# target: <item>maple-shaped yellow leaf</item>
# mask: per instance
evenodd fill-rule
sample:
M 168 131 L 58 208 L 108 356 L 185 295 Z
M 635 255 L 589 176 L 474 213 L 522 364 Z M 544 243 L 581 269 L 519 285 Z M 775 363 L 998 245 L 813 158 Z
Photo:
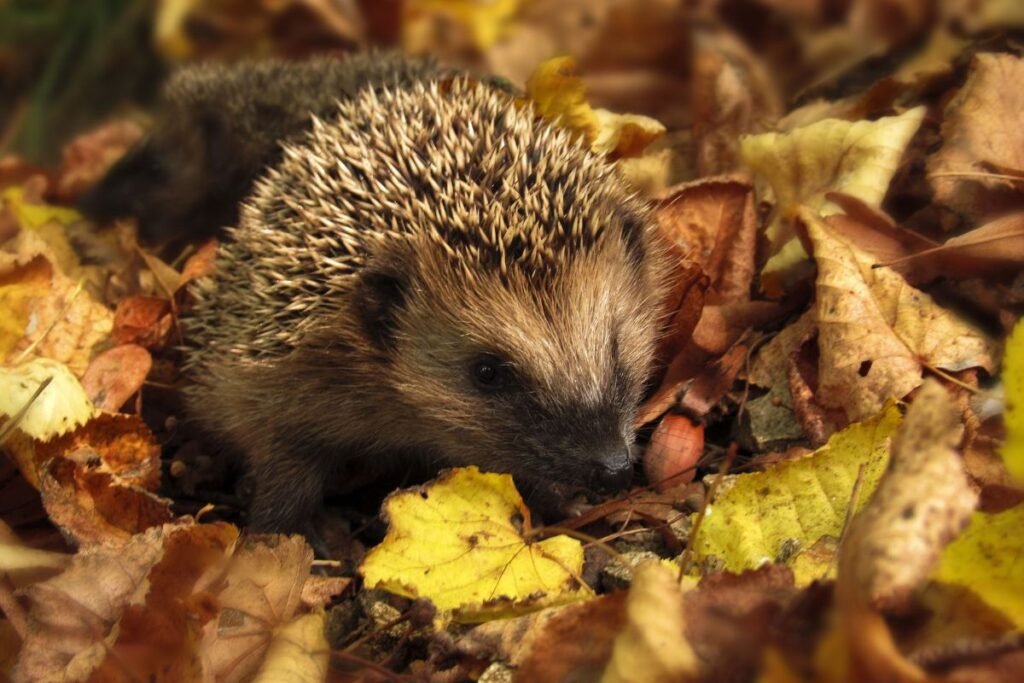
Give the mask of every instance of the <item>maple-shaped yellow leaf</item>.
M 532 542 L 529 512 L 509 475 L 484 473 L 473 467 L 450 470 L 428 485 L 390 495 L 383 507 L 390 526 L 384 541 L 369 553 L 360 568 L 367 586 L 381 588 L 406 597 L 430 599 L 441 612 L 449 612 L 459 621 L 479 621 L 582 599 L 591 593 L 580 579 L 584 552 L 581 543 L 564 535 Z
M 1024 627 L 1024 538 L 1020 531 L 1024 526 L 1024 505 L 1017 506 L 996 514 L 975 512 L 967 529 L 947 547 L 934 578 L 938 581 L 960 585 L 970 589 L 990 606 L 1003 613 L 1019 627 Z
M 824 536 L 839 537 L 861 465 L 863 469 L 861 490 L 854 509 L 859 509 L 868 499 L 875 488 L 887 464 L 889 439 L 900 422 L 899 410 L 890 405 L 880 416 L 853 425 L 831 437 L 826 445 L 805 458 L 780 463 L 767 472 L 737 475 L 726 481 L 717 498 L 709 507 L 697 538 L 693 540 L 695 557 L 699 560 L 713 555 L 721 560 L 726 570 L 737 572 L 754 568 L 783 556 L 786 545 L 808 549 Z
M 602 109 L 593 109 L 588 101 L 583 81 L 576 71 L 576 65 L 572 58 L 563 56 L 547 60 L 539 65 L 529 79 L 527 85 L 527 95 L 533 102 L 538 114 L 580 135 L 594 153 L 616 159 L 639 157 L 650 144 L 664 134 L 666 129 L 660 122 L 646 116 L 631 114 L 618 114 Z
M 873 268 L 873 258 L 833 230 L 806 209 L 800 212 L 812 245 L 817 269 L 816 298 L 813 310 L 818 326 L 819 382 L 816 398 L 821 405 L 845 412 L 849 420 L 859 420 L 876 413 L 887 399 L 901 399 L 922 383 L 922 367 L 936 367 L 955 372 L 976 366 L 993 371 L 995 343 L 978 327 L 936 304 L 930 296 L 908 284 L 900 274 L 888 267 Z
M 870 121 L 853 122 L 836 119 L 825 119 L 786 133 L 768 133 L 743 137 L 740 152 L 745 163 L 771 185 L 775 198 L 775 215 L 767 230 L 772 257 L 764 269 L 765 274 L 778 274 L 805 260 L 807 256 L 794 236 L 793 221 L 800 207 L 805 206 L 823 216 L 839 212 L 839 208 L 825 198 L 827 192 L 841 192 L 856 197 L 871 206 L 879 207 L 906 147 L 924 117 L 925 107 L 918 107 L 897 116 Z
M 11 367 L 0 367 L 0 424 L 24 411 L 17 424 L 17 429 L 35 439 L 45 440 L 67 432 L 86 422 L 95 412 L 84 390 L 78 381 L 64 364 L 48 359 L 38 358 L 32 361 Z M 33 401 L 32 396 L 47 379 L 49 383 Z
M 1013 478 L 1018 482 L 1024 483 L 1024 321 L 1020 321 L 1015 327 L 1007 341 L 1002 374 L 1002 379 L 1006 397 L 1006 407 L 1004 415 L 1006 438 L 1001 452 L 1007 468 Z

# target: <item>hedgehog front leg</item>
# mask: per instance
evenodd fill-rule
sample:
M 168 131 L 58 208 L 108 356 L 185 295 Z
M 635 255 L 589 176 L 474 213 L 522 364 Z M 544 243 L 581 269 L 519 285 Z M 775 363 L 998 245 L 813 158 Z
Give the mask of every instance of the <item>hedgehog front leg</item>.
M 254 488 L 249 508 L 249 529 L 256 533 L 301 533 L 307 538 L 318 555 L 327 556 L 327 550 L 316 528 L 314 519 L 322 507 L 325 483 L 330 473 L 329 459 L 321 447 L 290 434 L 277 434 L 268 449 L 255 452 L 250 461 L 250 476 Z

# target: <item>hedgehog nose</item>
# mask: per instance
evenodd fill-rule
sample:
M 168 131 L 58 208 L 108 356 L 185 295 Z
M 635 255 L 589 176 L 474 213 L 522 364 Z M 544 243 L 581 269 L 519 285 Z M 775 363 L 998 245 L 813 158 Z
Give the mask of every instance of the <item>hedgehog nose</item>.
M 620 445 L 599 457 L 593 472 L 593 481 L 596 489 L 601 492 L 613 492 L 620 491 L 628 487 L 632 480 L 634 472 L 629 448 L 624 445 Z

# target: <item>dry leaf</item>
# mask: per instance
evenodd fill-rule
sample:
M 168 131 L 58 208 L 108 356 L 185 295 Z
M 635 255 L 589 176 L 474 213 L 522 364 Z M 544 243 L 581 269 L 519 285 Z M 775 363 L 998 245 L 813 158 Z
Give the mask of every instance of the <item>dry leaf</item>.
M 285 628 L 297 616 L 305 583 L 308 579 L 314 553 L 300 536 L 254 536 L 246 539 L 236 551 L 216 582 L 220 614 L 203 628 L 201 648 L 204 669 L 219 681 L 248 681 L 262 661 L 267 648 L 279 628 Z
M 68 570 L 56 577 L 26 589 L 32 629 L 22 649 L 13 676 L 13 681 L 83 680 L 91 675 L 100 680 L 121 680 L 124 670 L 147 680 L 199 680 L 201 676 L 196 655 L 197 631 L 210 616 L 202 595 L 193 595 L 198 580 L 222 560 L 237 537 L 237 530 L 226 524 L 201 525 L 179 524 L 153 528 L 118 548 L 100 547 L 82 550 L 74 557 Z
M 140 487 L 122 482 L 114 475 L 104 471 L 99 458 L 91 457 L 89 451 L 79 451 L 74 459 L 58 457 L 51 460 L 39 471 L 39 486 L 44 505 L 51 520 L 83 547 L 99 545 L 113 546 L 126 544 L 136 534 L 172 521 L 171 501 L 157 496 Z
M 684 683 L 698 680 L 698 659 L 686 639 L 682 595 L 678 581 L 669 569 L 657 562 L 645 562 L 635 567 L 633 581 L 626 603 L 627 620 L 623 631 L 616 637 L 611 658 L 600 680 L 604 683 L 624 683 L 638 681 L 649 683 Z
M 264 660 L 259 670 L 252 679 L 253 683 L 320 683 L 327 679 L 330 650 L 325 634 L 326 619 L 323 611 L 298 616 L 274 632 Z
M 813 249 L 818 271 L 814 312 L 818 329 L 819 382 L 815 396 L 818 403 L 824 407 L 844 412 L 849 420 L 856 421 L 877 413 L 887 399 L 904 397 L 921 383 L 922 367 L 936 367 L 955 372 L 976 366 L 991 371 L 994 367 L 994 342 L 978 328 L 937 305 L 928 295 L 909 286 L 902 277 L 885 267 L 872 268 L 873 259 L 858 248 L 837 235 L 821 221 L 805 210 L 802 215 Z
M 517 674 L 521 681 L 566 681 L 578 676 L 580 680 L 598 680 L 610 658 L 616 636 L 622 631 L 627 619 L 625 605 L 627 597 L 626 592 L 616 592 L 586 602 L 541 612 L 537 615 L 542 621 L 538 624 L 532 621 L 523 625 L 531 630 L 504 647 L 516 656 L 508 661 L 518 665 Z M 529 648 L 525 653 L 519 650 L 519 640 L 525 641 Z M 486 628 L 498 621 L 477 628 Z M 520 619 L 534 618 L 533 614 Z
M 89 420 L 95 411 L 82 387 L 66 366 L 58 362 L 43 358 L 39 358 L 16 366 L 0 367 L 0 418 L 11 419 L 27 408 L 15 427 L 31 439 L 44 440 L 66 433 Z M 32 400 L 39 388 L 48 381 L 48 385 Z
M 601 109 L 593 109 L 588 102 L 583 82 L 577 73 L 574 60 L 569 57 L 559 57 L 545 61 L 539 65 L 527 83 L 527 93 L 539 115 L 579 134 L 593 152 L 613 160 L 617 159 L 639 157 L 648 146 L 665 133 L 665 127 L 659 122 L 648 117 L 631 114 L 617 114 Z
M 28 230 L 21 230 L 16 237 L 3 245 L 8 250 L 0 253 L 0 318 L 6 322 L 0 326 L 0 349 L 7 352 L 2 360 L 10 362 L 31 346 L 33 350 L 32 356 L 49 358 L 64 363 L 78 376 L 85 371 L 94 347 L 111 332 L 113 315 L 103 305 L 93 300 L 91 295 L 55 268 L 47 256 L 49 250 L 42 238 Z
M 739 178 L 721 177 L 703 179 L 671 188 L 657 203 L 655 210 L 660 232 L 677 258 L 690 260 L 696 263 L 711 280 L 706 303 L 715 304 L 748 301 L 754 269 L 757 223 L 754 208 L 753 186 Z
M 913 592 L 924 584 L 948 542 L 962 532 L 978 498 L 969 487 L 960 454 L 956 450 L 963 432 L 959 412 L 948 393 L 936 380 L 928 379 L 916 394 L 906 417 L 893 438 L 889 465 L 868 505 L 854 521 L 844 541 L 840 555 L 840 582 L 851 581 L 864 603 L 879 611 L 898 611 L 906 608 Z
M 714 31 L 706 28 L 697 32 L 694 39 L 692 106 L 693 112 L 693 133 L 696 143 L 696 166 L 699 177 L 735 172 L 741 166 L 740 145 L 741 136 L 771 130 L 784 111 L 781 93 L 770 72 L 740 39 L 722 29 Z
M 946 544 L 964 528 L 977 496 L 969 489 L 960 456 L 955 449 L 962 432 L 959 414 L 945 389 L 935 380 L 928 380 L 918 392 L 904 422 L 893 439 L 890 464 L 870 502 L 854 520 L 840 549 L 837 589 L 843 656 L 851 676 L 873 680 L 924 681 L 924 672 L 898 652 L 888 628 L 876 610 L 905 610 L 912 593 L 925 583 Z
M 166 345 L 173 323 L 170 301 L 165 298 L 146 296 L 131 296 L 123 299 L 118 303 L 114 318 L 113 339 L 116 344 L 137 344 L 150 349 L 159 349 Z
M 1024 80 L 1024 59 L 1008 54 L 981 53 L 974 56 L 967 81 L 945 111 L 942 128 L 943 147 L 928 160 L 928 173 L 935 191 L 936 200 L 976 219 L 988 216 L 1011 203 L 1019 205 L 1021 192 L 1024 187 L 1024 135 L 1018 121 L 1024 104 L 1020 89 L 1006 86 Z M 1016 180 L 1006 179 L 1004 171 L 1018 174 Z
M 806 256 L 799 242 L 794 240 L 794 219 L 801 206 L 817 214 L 828 215 L 839 209 L 825 198 L 827 192 L 842 192 L 853 196 L 872 206 L 880 205 L 905 149 L 922 121 L 926 108 L 919 107 L 897 116 L 871 121 L 851 122 L 833 119 L 824 120 L 785 134 L 773 133 L 745 137 L 740 146 L 745 162 L 771 185 L 775 201 L 774 217 L 767 230 L 772 258 L 765 267 L 765 273 L 784 273 L 804 261 Z
M 93 359 L 82 378 L 82 385 L 92 403 L 100 410 L 108 412 L 116 412 L 135 394 L 140 390 L 152 366 L 152 358 L 149 352 L 141 346 L 130 344 L 124 344 L 105 351 Z
M 734 572 L 752 569 L 773 561 L 786 561 L 786 547 L 808 548 L 824 536 L 839 537 L 848 507 L 859 509 L 865 504 L 884 470 L 888 457 L 888 442 L 900 419 L 898 411 L 891 406 L 886 412 L 870 420 L 855 424 L 832 436 L 827 444 L 806 458 L 779 463 L 764 472 L 735 475 L 727 478 L 719 490 L 716 500 L 709 506 L 698 536 L 691 541 L 695 558 L 699 561 L 714 556 L 723 568 Z M 863 482 L 857 501 L 850 500 L 859 475 Z

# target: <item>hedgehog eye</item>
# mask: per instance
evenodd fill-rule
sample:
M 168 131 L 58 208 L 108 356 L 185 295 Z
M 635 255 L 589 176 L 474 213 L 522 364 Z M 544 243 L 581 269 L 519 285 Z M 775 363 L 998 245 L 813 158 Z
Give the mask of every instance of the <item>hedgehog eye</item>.
M 509 385 L 512 380 L 512 373 L 508 363 L 496 356 L 488 354 L 476 359 L 471 366 L 471 376 L 474 383 L 480 390 L 491 391 L 503 388 Z

